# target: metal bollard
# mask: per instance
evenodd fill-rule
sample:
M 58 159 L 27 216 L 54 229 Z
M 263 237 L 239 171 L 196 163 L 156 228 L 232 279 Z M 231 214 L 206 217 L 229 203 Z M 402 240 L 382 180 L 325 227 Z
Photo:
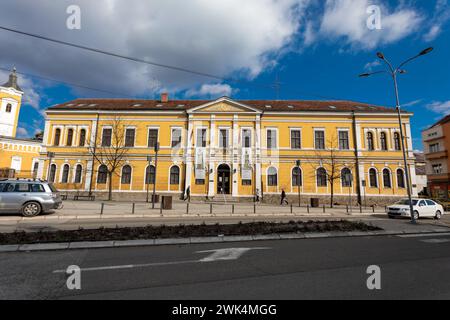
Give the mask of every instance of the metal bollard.
M 186 214 L 189 214 L 189 203 L 187 203 L 186 206 Z
M 375 206 L 372 206 L 373 212 L 374 214 L 375 212 Z
M 346 208 L 346 212 L 348 215 L 349 211 L 349 206 L 347 204 Z
M 160 209 L 160 215 L 163 216 L 163 206 L 161 202 Z
M 326 207 L 327 206 L 323 205 L 323 213 L 326 213 Z
M 256 214 L 256 204 L 254 204 L 254 214 Z
M 360 207 L 360 212 L 362 215 L 363 210 L 361 204 Z
M 210 213 L 212 216 L 213 212 L 213 206 L 214 205 L 210 204 Z
M 235 212 L 235 206 L 233 203 L 232 208 L 232 214 L 236 213 Z
M 132 214 L 135 214 L 135 203 L 133 203 L 132 206 Z
M 104 209 L 104 203 L 101 203 L 101 210 L 100 215 L 103 215 Z
M 309 215 L 310 211 L 310 207 L 311 206 L 307 205 L 307 212 Z

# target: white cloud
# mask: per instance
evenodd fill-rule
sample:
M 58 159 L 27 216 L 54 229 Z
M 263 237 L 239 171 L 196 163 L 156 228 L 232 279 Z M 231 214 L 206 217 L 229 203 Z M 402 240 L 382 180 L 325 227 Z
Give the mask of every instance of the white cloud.
M 450 114 L 450 100 L 448 101 L 438 102 L 434 102 L 427 105 L 426 107 L 430 110 L 436 113 L 438 113 L 442 115 L 446 115 Z
M 386 44 L 393 43 L 410 35 L 418 29 L 423 18 L 417 11 L 411 8 L 406 8 L 401 5 L 394 10 L 391 10 L 385 6 L 380 4 L 382 30 L 372 30 L 367 27 L 367 21 L 370 16 L 367 12 L 367 8 L 373 4 L 368 0 L 327 0 L 324 14 L 320 28 L 320 32 L 322 36 L 334 39 L 344 39 L 352 48 L 372 49 L 381 44 Z
M 379 60 L 375 60 L 372 62 L 368 63 L 364 66 L 364 70 L 369 71 L 367 72 L 372 72 L 374 68 L 379 67 L 377 66 L 381 66 L 381 62 Z
M 24 92 L 23 100 L 21 105 L 26 105 L 30 106 L 38 111 L 40 111 L 41 96 L 39 92 L 42 88 L 38 83 L 27 77 L 23 76 L 19 74 L 18 77 L 18 83 L 21 88 Z M 4 83 L 8 80 L 10 72 L 7 72 L 3 70 L 0 70 L 0 84 Z
M 204 84 L 197 90 L 189 90 L 186 95 L 189 97 L 196 96 L 211 98 L 212 99 L 224 96 L 231 96 L 233 89 L 227 84 Z
M 425 41 L 429 42 L 433 41 L 441 34 L 443 27 L 450 19 L 450 6 L 447 0 L 437 0 L 436 2 L 434 15 L 430 20 L 430 24 L 429 30 L 423 37 Z
M 24 128 L 22 127 L 18 127 L 17 130 L 17 135 L 22 138 L 26 138 L 30 135 L 28 135 L 28 131 Z

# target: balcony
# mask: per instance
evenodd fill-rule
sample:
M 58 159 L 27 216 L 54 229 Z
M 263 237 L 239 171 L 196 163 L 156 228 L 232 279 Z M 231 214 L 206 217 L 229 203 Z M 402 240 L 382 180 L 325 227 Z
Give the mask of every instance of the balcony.
M 434 152 L 425 154 L 426 160 L 434 160 L 446 158 L 448 157 L 448 151 L 444 150 L 445 151 Z

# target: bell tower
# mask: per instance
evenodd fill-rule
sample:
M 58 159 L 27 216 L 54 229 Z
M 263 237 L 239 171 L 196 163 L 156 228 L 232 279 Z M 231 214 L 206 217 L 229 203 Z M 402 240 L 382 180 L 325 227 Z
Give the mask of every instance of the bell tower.
M 0 136 L 12 137 L 15 138 L 17 130 L 20 111 L 23 92 L 18 84 L 17 77 L 16 68 L 13 68 L 11 73 L 7 82 L 1 85 L 0 86 Z

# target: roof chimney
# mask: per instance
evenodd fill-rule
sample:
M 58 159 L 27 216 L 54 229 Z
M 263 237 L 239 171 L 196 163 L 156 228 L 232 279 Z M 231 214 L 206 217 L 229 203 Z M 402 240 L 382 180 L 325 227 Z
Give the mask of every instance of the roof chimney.
M 164 103 L 168 103 L 169 101 L 169 94 L 166 92 L 162 93 L 161 94 L 161 102 Z

